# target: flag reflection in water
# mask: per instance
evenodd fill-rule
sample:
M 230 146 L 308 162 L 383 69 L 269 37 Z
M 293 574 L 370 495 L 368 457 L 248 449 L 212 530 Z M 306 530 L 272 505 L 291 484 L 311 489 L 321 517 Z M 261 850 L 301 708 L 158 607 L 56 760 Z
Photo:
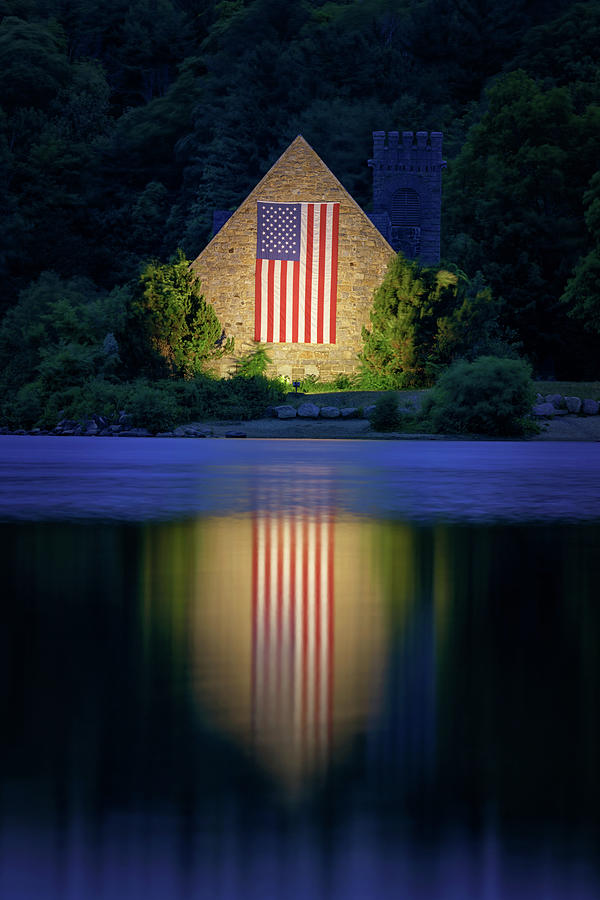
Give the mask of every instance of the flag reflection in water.
M 372 573 L 372 525 L 356 518 L 338 519 L 330 507 L 281 512 L 266 505 L 248 518 L 213 519 L 204 534 L 202 577 L 204 588 L 194 613 L 196 682 L 201 701 L 219 727 L 241 740 L 259 761 L 293 791 L 327 767 L 328 761 L 365 727 L 378 692 L 376 676 L 383 652 L 381 595 Z
M 333 708 L 335 607 L 334 600 L 334 545 L 335 523 L 332 515 L 325 511 L 312 516 L 263 516 L 256 519 L 253 524 L 252 667 L 252 716 L 254 740 L 259 743 L 270 733 L 285 729 L 292 735 L 294 748 L 306 763 L 323 762 L 328 758 L 331 745 Z

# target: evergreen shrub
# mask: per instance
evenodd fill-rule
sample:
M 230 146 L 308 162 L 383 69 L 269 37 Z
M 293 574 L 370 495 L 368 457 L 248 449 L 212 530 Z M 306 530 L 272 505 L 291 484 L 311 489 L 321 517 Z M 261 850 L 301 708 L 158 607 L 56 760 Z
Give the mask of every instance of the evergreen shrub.
M 434 432 L 473 433 L 500 436 L 520 435 L 529 429 L 526 417 L 530 410 L 535 396 L 530 367 L 525 361 L 488 356 L 478 358 L 472 362 L 462 360 L 455 363 L 442 374 L 423 403 L 422 413 L 428 427 Z

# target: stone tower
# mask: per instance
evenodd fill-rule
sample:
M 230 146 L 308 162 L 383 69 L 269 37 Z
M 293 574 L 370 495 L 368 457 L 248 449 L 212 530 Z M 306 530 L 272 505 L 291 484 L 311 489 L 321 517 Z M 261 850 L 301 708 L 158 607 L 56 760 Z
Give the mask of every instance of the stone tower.
M 418 259 L 426 265 L 438 264 L 440 259 L 441 203 L 441 176 L 446 164 L 442 157 L 442 133 L 419 131 L 415 135 L 412 131 L 400 132 L 373 132 L 374 145 L 373 158 L 367 162 L 373 170 L 373 213 L 368 217 L 397 252 L 401 250 L 408 259 Z

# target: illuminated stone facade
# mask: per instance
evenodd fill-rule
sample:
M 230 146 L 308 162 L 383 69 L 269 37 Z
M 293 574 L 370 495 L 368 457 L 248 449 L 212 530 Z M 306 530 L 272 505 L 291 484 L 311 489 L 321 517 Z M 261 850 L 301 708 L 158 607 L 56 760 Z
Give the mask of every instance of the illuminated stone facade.
M 353 374 L 358 368 L 358 354 L 362 348 L 361 328 L 369 323 L 374 290 L 379 286 L 395 251 L 306 141 L 299 135 L 224 225 L 191 265 L 201 281 L 203 294 L 213 306 L 227 335 L 235 339 L 235 357 L 250 353 L 258 346 L 254 340 L 254 313 L 255 265 L 257 238 L 257 201 L 292 202 L 340 202 L 337 321 L 336 344 L 276 343 L 266 345 L 272 364 L 270 371 L 295 381 L 312 374 L 328 381 L 338 373 Z M 218 361 L 217 372 L 222 375 L 235 371 L 235 358 L 229 357 Z

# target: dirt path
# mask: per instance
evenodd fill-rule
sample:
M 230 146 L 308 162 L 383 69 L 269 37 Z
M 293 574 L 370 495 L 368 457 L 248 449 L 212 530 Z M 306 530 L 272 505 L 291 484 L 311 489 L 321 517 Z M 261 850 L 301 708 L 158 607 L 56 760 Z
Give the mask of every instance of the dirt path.
M 304 419 L 298 418 L 283 420 L 272 418 L 264 418 L 247 421 L 211 422 L 205 424 L 206 431 L 217 437 L 224 437 L 229 433 L 239 433 L 249 438 L 312 439 L 421 440 L 425 439 L 434 440 L 457 439 L 457 435 L 447 435 L 384 433 L 373 431 L 368 420 L 362 419 Z M 542 432 L 526 440 L 552 441 L 600 441 L 600 416 L 587 417 L 566 416 L 541 423 Z M 460 436 L 458 439 L 470 439 Z

